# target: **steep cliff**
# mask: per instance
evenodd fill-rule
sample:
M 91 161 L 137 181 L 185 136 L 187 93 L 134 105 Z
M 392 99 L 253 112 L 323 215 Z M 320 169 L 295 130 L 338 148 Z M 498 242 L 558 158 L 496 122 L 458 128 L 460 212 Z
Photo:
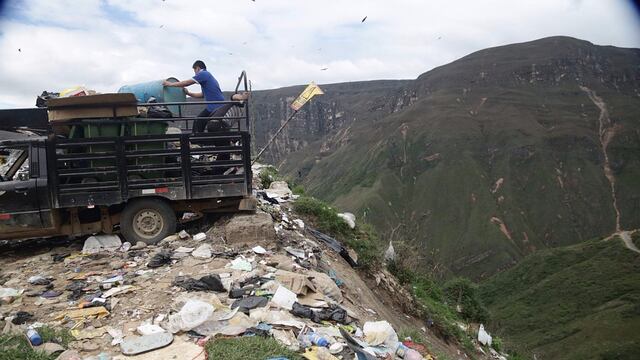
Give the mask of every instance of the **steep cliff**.
M 410 265 L 480 278 L 511 266 L 523 257 L 539 249 L 560 246 L 607 235 L 617 230 L 640 228 L 640 50 L 600 46 L 568 37 L 555 37 L 483 50 L 421 75 L 414 81 L 376 81 L 322 86 L 328 95 L 315 99 L 278 140 L 266 157 L 307 188 L 310 193 L 350 210 L 376 226 L 388 239 L 395 238 L 396 248 L 412 256 L 405 257 Z M 303 87 L 255 92 L 253 106 L 254 138 L 260 147 L 285 117 L 286 105 Z

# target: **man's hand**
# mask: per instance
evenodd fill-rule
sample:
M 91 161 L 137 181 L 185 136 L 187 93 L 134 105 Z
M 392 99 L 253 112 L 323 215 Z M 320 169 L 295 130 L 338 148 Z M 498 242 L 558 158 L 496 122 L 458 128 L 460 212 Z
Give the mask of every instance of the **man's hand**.
M 189 90 L 185 87 L 184 89 L 183 87 L 183 92 L 184 92 L 186 96 L 190 96 Z
M 172 83 L 166 80 L 165 79 L 162 83 L 162 85 L 166 87 L 169 87 L 174 86 L 171 84 L 175 84 L 173 83 Z

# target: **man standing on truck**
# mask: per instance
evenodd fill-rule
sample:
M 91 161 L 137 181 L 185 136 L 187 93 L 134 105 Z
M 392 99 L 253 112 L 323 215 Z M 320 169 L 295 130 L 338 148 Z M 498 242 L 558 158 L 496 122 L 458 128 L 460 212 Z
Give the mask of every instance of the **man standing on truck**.
M 211 73 L 207 71 L 205 63 L 201 59 L 194 62 L 192 67 L 195 73 L 194 77 L 190 79 L 172 83 L 165 80 L 162 86 L 173 87 L 179 87 L 184 88 L 186 95 L 196 98 L 203 98 L 204 96 L 205 101 L 225 101 L 224 97 L 218 82 Z M 222 106 L 222 104 L 208 104 L 206 108 L 202 110 L 198 117 L 203 118 L 210 117 L 216 109 Z M 193 132 L 196 133 L 204 132 L 204 131 L 209 119 L 197 119 L 193 126 Z M 198 93 L 190 92 L 186 87 L 194 84 L 197 83 L 201 86 L 202 92 Z

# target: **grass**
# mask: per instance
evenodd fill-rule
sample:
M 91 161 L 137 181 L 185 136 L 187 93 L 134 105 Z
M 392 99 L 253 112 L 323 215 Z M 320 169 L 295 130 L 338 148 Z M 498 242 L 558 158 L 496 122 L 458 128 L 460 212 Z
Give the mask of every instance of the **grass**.
M 432 319 L 435 330 L 446 340 L 455 340 L 467 351 L 468 355 L 473 357 L 475 350 L 471 337 L 463 331 L 457 324 L 466 321 L 479 321 L 473 316 L 481 312 L 476 309 L 485 309 L 477 296 L 477 287 L 467 279 L 456 278 L 442 285 L 425 275 L 416 273 L 397 263 L 390 263 L 388 269 L 402 284 L 411 286 L 412 294 L 422 306 L 421 315 L 424 319 Z M 460 298 L 463 309 L 467 307 L 474 309 L 473 311 L 458 313 L 454 307 Z
M 357 224 L 355 229 L 351 229 L 343 219 L 338 216 L 338 212 L 332 207 L 322 201 L 312 197 L 304 196 L 298 199 L 294 204 L 294 211 L 300 215 L 306 215 L 318 230 L 336 238 L 355 250 L 358 254 L 358 264 L 367 269 L 380 263 L 380 255 L 379 240 L 374 228 L 366 224 Z
M 488 325 L 488 332 L 503 339 L 503 347 L 508 351 L 516 351 L 523 356 L 530 357 L 535 353 L 539 357 L 559 359 L 589 359 L 622 358 L 616 354 L 626 354 L 627 358 L 640 358 L 640 348 L 637 344 L 637 335 L 640 331 L 640 265 L 637 259 L 637 254 L 625 248 L 620 240 L 615 239 L 610 241 L 591 240 L 581 244 L 538 252 L 526 258 L 514 268 L 497 275 L 480 285 L 480 294 L 490 311 L 492 319 Z
M 265 338 L 256 336 L 246 337 L 222 339 L 214 339 L 208 342 L 205 347 L 209 359 L 242 360 L 263 360 L 275 357 L 284 357 L 291 360 L 305 360 L 302 356 L 294 352 L 289 350 L 283 346 L 276 340 L 272 338 Z
M 57 358 L 57 355 L 48 355 L 43 352 L 33 349 L 26 338 L 23 334 L 4 334 L 0 336 L 0 360 L 53 360 Z M 42 338 L 44 343 L 51 342 L 57 343 L 66 348 L 73 338 L 69 332 L 65 330 L 59 330 L 48 327 L 41 327 L 38 331 Z
M 259 178 L 262 184 L 262 185 L 265 189 L 269 188 L 272 182 L 275 181 L 280 180 L 281 178 L 274 166 L 269 166 L 262 169 L 259 175 Z

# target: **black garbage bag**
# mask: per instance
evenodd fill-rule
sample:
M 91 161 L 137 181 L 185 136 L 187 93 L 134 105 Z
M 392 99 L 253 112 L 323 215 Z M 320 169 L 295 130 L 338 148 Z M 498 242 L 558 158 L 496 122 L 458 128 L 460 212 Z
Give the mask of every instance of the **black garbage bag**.
M 339 323 L 346 324 L 348 319 L 347 318 L 347 312 L 343 309 L 338 306 L 332 305 L 331 307 L 318 310 L 314 310 L 308 306 L 302 305 L 296 302 L 293 306 L 290 312 L 294 315 L 298 317 L 307 318 L 312 320 L 313 322 L 320 323 L 323 321 L 334 321 Z
M 188 291 L 207 291 L 224 292 L 226 291 L 222 283 L 220 278 L 218 274 L 213 274 L 202 277 L 198 280 L 188 277 L 177 277 L 173 283 L 174 286 L 178 286 Z
M 156 268 L 161 267 L 167 264 L 171 263 L 171 252 L 166 250 L 163 250 L 154 255 L 150 260 L 147 265 L 147 267 L 152 268 Z
M 36 102 L 36 107 L 41 108 L 46 107 L 47 105 L 47 100 L 57 98 L 59 97 L 59 93 L 44 91 L 43 90 L 42 94 L 37 97 Z
M 172 112 L 165 106 L 161 106 L 155 105 L 157 106 L 151 106 L 148 108 L 147 115 L 148 118 L 172 118 L 173 116 Z
M 14 325 L 21 325 L 33 318 L 33 314 L 23 311 L 18 311 L 15 316 L 11 321 Z
M 265 307 L 269 301 L 266 297 L 256 296 L 250 296 L 245 298 L 236 300 L 231 306 L 231 309 L 239 308 L 239 312 L 240 311 L 248 315 L 250 310 L 256 308 L 261 307 Z

